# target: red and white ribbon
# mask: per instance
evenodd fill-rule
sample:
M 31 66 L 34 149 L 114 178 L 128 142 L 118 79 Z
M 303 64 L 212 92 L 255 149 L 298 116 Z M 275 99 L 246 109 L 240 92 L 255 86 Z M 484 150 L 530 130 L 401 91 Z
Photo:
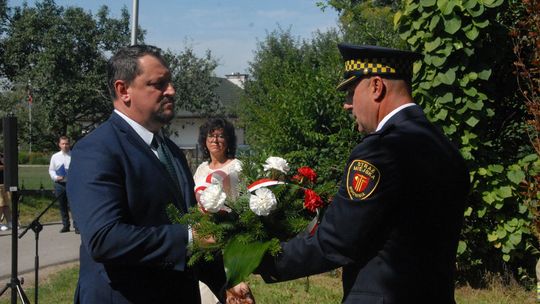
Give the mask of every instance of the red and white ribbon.
M 280 184 L 285 184 L 285 182 L 275 180 L 267 179 L 269 178 L 264 178 L 254 182 L 247 187 L 249 192 L 251 192 L 255 191 L 260 188 L 265 187 L 267 187 Z
M 228 178 L 228 174 L 223 171 L 219 170 L 216 170 L 208 175 L 206 178 L 206 182 L 210 184 L 212 181 L 214 179 L 222 183 L 223 183 L 224 180 Z
M 318 227 L 320 220 L 320 215 L 319 208 L 317 208 L 316 211 L 317 214 L 316 215 L 308 225 L 305 230 L 305 231 L 309 233 L 310 236 L 313 236 L 315 233 Z

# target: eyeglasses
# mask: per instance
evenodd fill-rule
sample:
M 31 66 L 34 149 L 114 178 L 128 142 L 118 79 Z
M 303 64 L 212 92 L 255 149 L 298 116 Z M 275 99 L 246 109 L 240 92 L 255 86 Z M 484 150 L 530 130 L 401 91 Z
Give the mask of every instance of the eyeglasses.
M 222 134 L 207 134 L 207 140 L 211 140 L 214 139 L 220 141 L 225 141 L 225 136 Z

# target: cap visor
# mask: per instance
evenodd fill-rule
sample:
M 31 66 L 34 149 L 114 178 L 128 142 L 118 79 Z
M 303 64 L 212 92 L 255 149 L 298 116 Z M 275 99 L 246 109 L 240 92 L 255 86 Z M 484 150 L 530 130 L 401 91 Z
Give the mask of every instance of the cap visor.
M 348 87 L 350 85 L 358 78 L 356 75 L 354 75 L 340 83 L 336 88 L 339 91 L 345 91 Z

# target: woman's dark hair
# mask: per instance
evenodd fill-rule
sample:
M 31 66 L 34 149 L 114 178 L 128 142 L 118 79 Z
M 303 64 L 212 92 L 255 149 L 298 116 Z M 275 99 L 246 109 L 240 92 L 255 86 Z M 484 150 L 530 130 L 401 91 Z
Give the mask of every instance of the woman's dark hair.
M 228 159 L 232 159 L 236 157 L 237 140 L 233 124 L 227 120 L 223 118 L 211 118 L 205 123 L 200 127 L 198 142 L 203 154 L 203 159 L 210 160 L 210 154 L 206 145 L 206 141 L 209 134 L 216 130 L 223 129 L 223 135 L 225 136 L 225 140 L 227 144 L 227 149 L 225 155 Z

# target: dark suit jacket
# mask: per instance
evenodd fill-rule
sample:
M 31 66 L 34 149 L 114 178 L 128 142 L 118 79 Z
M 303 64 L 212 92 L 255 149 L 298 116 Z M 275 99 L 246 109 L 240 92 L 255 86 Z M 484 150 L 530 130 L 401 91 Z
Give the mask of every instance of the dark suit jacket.
M 166 144 L 172 152 L 176 168 L 181 170 L 178 176 L 182 190 L 182 195 L 155 154 L 136 132 L 117 114 L 113 113 L 109 120 L 78 142 L 73 150 L 67 192 L 74 218 L 78 222 L 82 243 L 80 250 L 80 274 L 75 299 L 77 303 L 199 303 L 198 278 L 205 281 L 217 295 L 226 280 L 222 265 L 202 265 L 203 271 L 187 267 L 186 249 L 188 242 L 188 229 L 185 225 L 171 224 L 166 213 L 166 206 L 171 203 L 184 210 L 196 203 L 193 193 L 193 181 L 185 157 L 176 145 L 167 139 Z
M 276 259 L 267 256 L 258 270 L 267 282 L 288 280 L 323 272 L 343 266 L 344 303 L 454 303 L 454 279 L 455 257 L 463 216 L 465 200 L 469 190 L 469 175 L 463 160 L 458 151 L 439 130 L 426 119 L 421 108 L 415 105 L 404 109 L 390 119 L 380 131 L 367 135 L 353 151 L 348 161 L 339 191 L 330 205 L 316 233 L 312 236 L 299 236 L 283 245 L 283 253 Z M 362 179 L 368 182 L 363 184 L 356 182 Z

